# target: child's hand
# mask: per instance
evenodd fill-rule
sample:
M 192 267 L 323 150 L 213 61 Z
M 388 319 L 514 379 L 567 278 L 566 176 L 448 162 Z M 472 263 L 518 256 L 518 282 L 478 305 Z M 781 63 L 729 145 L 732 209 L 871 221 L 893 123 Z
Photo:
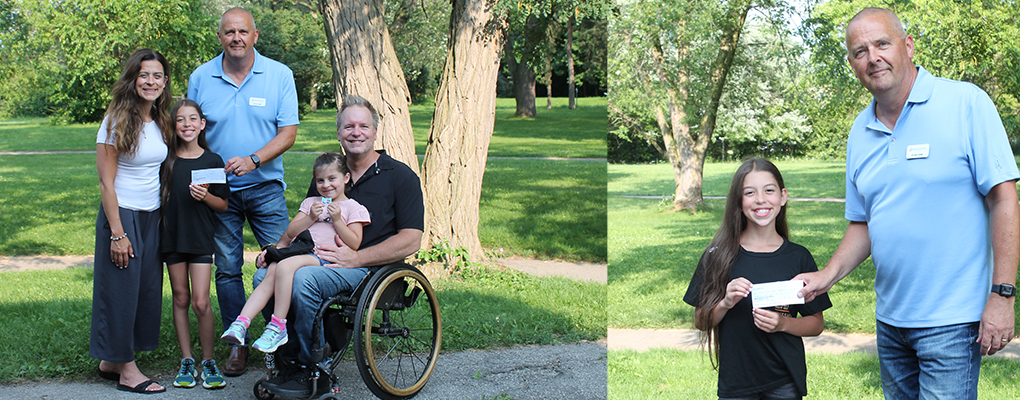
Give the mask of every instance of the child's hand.
M 753 310 L 753 316 L 755 325 L 764 332 L 771 333 L 783 331 L 784 323 L 784 319 L 778 313 L 764 309 L 759 309 L 757 308 Z
M 193 198 L 198 201 L 203 201 L 208 194 L 208 189 L 200 185 L 193 184 L 189 184 L 190 193 Z
M 747 297 L 750 292 L 752 284 L 745 278 L 742 277 L 731 280 L 727 286 L 725 296 L 720 302 L 725 309 L 730 309 L 743 298 Z
M 333 202 L 326 207 L 328 213 L 333 221 L 341 221 L 341 208 L 339 203 Z
M 324 206 L 323 205 L 320 201 L 316 201 L 310 206 L 309 215 L 314 217 L 318 220 L 321 216 L 322 211 Z
M 255 260 L 255 266 L 260 269 L 268 267 L 265 261 L 265 257 L 267 252 L 267 250 L 262 250 Z

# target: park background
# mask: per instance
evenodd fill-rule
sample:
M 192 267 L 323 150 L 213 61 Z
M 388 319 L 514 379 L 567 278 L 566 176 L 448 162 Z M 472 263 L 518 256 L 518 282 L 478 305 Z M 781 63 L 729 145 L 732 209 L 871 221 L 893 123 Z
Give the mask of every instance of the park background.
M 949 1 L 945 0 L 835 1 L 661 0 L 657 1 L 622 1 L 609 26 L 609 112 L 608 223 L 609 285 L 607 311 L 610 329 L 693 329 L 693 308 L 681 302 L 698 260 L 718 228 L 730 179 L 741 160 L 756 155 L 776 161 L 791 197 L 788 207 L 791 240 L 809 248 L 819 266 L 824 266 L 836 248 L 848 223 L 843 217 L 845 139 L 853 119 L 872 99 L 854 76 L 846 60 L 843 30 L 849 18 L 866 6 L 894 9 L 915 41 L 915 61 L 936 76 L 972 82 L 989 94 L 999 111 L 1015 154 L 1020 138 L 1020 8 L 1015 1 Z M 609 350 L 609 397 L 613 399 L 660 398 L 715 398 L 717 375 L 703 350 L 659 349 L 649 351 Z M 882 399 L 877 356 L 861 353 L 836 355 L 808 354 L 808 399 Z M 825 332 L 874 335 L 874 268 L 869 259 L 830 291 L 833 307 L 825 312 Z M 983 359 L 978 398 L 1020 397 L 1020 361 L 1000 358 Z
M 571 1 L 556 2 L 502 2 L 482 17 L 488 29 L 475 38 L 502 46 L 469 53 L 466 58 L 496 55 L 491 80 L 475 82 L 487 95 L 464 100 L 490 107 L 464 111 L 490 118 L 475 130 L 453 131 L 466 138 L 483 138 L 481 172 L 472 184 L 482 190 L 473 210 L 481 249 L 478 254 L 453 238 L 423 247 L 417 258 L 443 265 L 434 278 L 443 313 L 443 350 L 490 349 L 529 344 L 556 344 L 605 339 L 605 284 L 558 278 L 541 278 L 498 267 L 494 261 L 504 256 L 605 264 L 606 105 L 605 52 L 607 2 L 576 5 Z M 95 216 L 99 205 L 93 140 L 123 60 L 136 48 L 151 47 L 163 52 L 171 62 L 171 88 L 178 97 L 186 92 L 187 77 L 193 68 L 221 53 L 215 34 L 219 14 L 234 3 L 198 0 L 176 0 L 152 3 L 83 0 L 63 2 L 2 0 L 0 8 L 0 162 L 0 256 L 87 255 L 93 253 Z M 4 273 L 0 279 L 0 311 L 10 323 L 0 328 L 0 384 L 47 378 L 87 379 L 97 362 L 87 356 L 92 283 L 90 267 Z M 336 52 L 324 34 L 325 9 L 338 2 L 260 1 L 239 4 L 252 11 L 261 34 L 255 49 L 290 66 L 295 74 L 302 114 L 296 143 L 285 155 L 288 209 L 295 214 L 310 179 L 312 161 L 321 151 L 336 151 L 335 100 L 339 89 L 333 72 L 350 66 L 337 65 Z M 437 111 L 442 107 L 448 50 L 455 47 L 454 29 L 465 26 L 454 15 L 478 1 L 381 1 L 369 2 L 390 11 L 371 15 L 372 29 L 386 31 L 395 53 L 384 55 L 402 70 L 403 79 L 389 82 L 404 93 L 410 146 L 424 177 Z M 145 371 L 175 370 L 179 356 L 171 318 L 169 281 L 164 279 L 164 308 L 159 350 L 139 353 L 138 364 Z M 258 249 L 246 227 L 246 250 Z M 226 346 L 217 342 L 216 358 L 226 357 Z M 254 270 L 248 263 L 245 277 Z

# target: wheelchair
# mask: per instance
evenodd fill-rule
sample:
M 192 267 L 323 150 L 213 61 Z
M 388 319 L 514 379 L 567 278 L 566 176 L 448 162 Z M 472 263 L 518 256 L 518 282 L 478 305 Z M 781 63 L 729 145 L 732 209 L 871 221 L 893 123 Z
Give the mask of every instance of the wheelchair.
M 430 282 L 417 268 L 398 262 L 370 272 L 352 293 L 343 293 L 325 300 L 317 311 L 313 326 L 313 357 L 319 360 L 315 366 L 310 366 L 309 399 L 321 394 L 320 400 L 339 399 L 339 380 L 334 372 L 351 347 L 362 379 L 373 394 L 382 399 L 408 399 L 415 396 L 426 384 L 436 364 L 441 342 L 441 319 L 438 301 Z M 292 393 L 273 392 L 264 383 L 282 373 L 281 367 L 286 367 L 276 354 L 270 353 L 265 357 L 269 377 L 257 381 L 252 391 L 258 400 L 270 400 L 277 396 L 300 397 Z

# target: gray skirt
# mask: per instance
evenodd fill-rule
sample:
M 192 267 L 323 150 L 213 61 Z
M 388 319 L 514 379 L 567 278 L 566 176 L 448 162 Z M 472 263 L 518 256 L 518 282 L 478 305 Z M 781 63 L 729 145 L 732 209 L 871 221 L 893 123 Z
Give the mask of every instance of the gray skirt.
M 134 255 L 126 269 L 120 269 L 111 261 L 111 230 L 104 209 L 100 206 L 96 227 L 93 298 L 90 343 L 90 357 L 116 363 L 125 363 L 134 361 L 136 351 L 151 351 L 158 347 L 162 305 L 163 270 L 159 251 L 159 211 L 136 211 L 120 208 L 119 212 L 122 224 L 133 249 Z

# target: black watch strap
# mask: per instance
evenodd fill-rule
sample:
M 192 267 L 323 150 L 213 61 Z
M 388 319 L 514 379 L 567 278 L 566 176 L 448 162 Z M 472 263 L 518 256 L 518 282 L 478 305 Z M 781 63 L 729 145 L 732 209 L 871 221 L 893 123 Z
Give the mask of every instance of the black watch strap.
M 254 153 L 250 155 L 250 159 L 251 159 L 255 166 L 255 168 L 259 168 L 261 163 L 260 158 Z
M 995 284 L 991 286 L 991 292 L 996 293 L 1004 297 L 1014 297 L 1016 294 L 1016 289 L 1012 284 Z

